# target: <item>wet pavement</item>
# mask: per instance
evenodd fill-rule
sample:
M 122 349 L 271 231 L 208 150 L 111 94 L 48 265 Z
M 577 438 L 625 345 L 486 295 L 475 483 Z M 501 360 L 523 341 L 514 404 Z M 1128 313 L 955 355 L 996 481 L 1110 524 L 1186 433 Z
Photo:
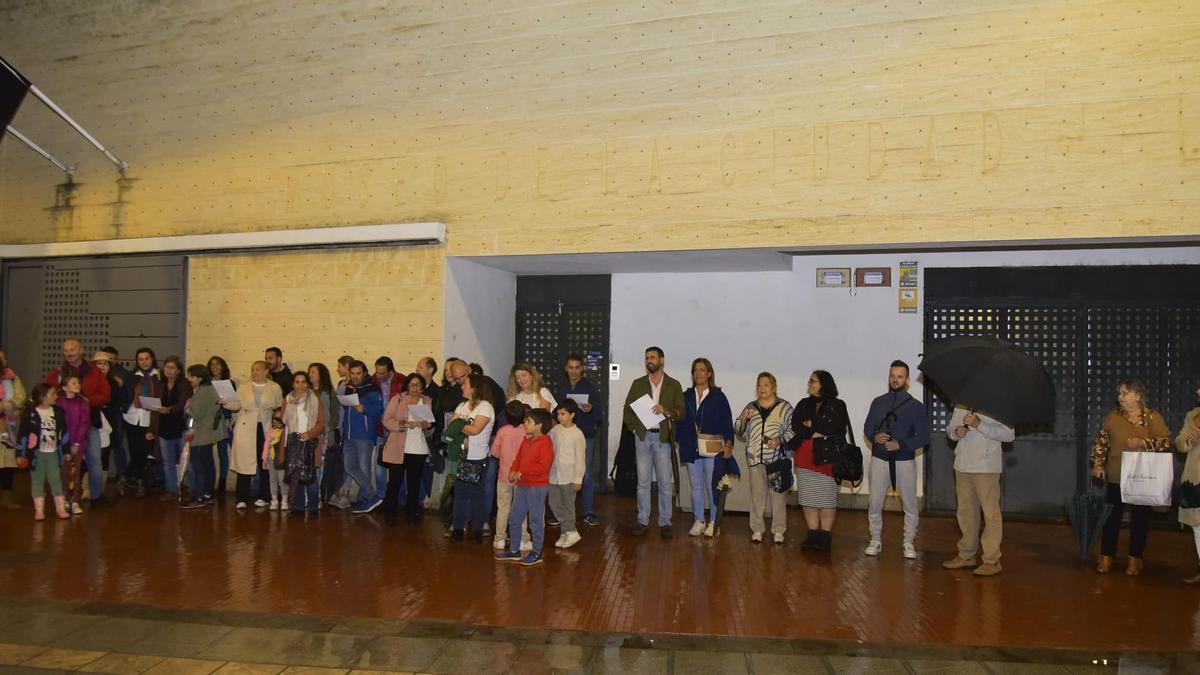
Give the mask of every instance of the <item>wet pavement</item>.
M 1066 524 L 1005 523 L 1004 574 L 989 579 L 939 567 L 953 552 L 958 528 L 951 518 L 923 518 L 917 561 L 900 557 L 900 518 L 887 514 L 883 557 L 865 558 L 865 513 L 843 512 L 835 529 L 833 554 L 801 553 L 801 513 L 791 510 L 786 545 L 751 544 L 745 516 L 730 515 L 716 540 L 686 536 L 687 514 L 676 514 L 675 540 L 631 536 L 633 500 L 599 495 L 600 527 L 582 526 L 583 542 L 566 551 L 548 547 L 546 564 L 532 569 L 492 562 L 492 546 L 445 540 L 437 518 L 387 528 L 381 516 L 331 512 L 310 523 L 267 511 L 236 512 L 231 503 L 191 512 L 150 499 L 126 502 L 64 522 L 33 523 L 29 511 L 0 513 L 0 663 L 19 668 L 70 667 L 113 672 L 212 672 L 235 663 L 271 664 L 263 673 L 294 666 L 440 672 L 538 672 L 548 670 L 588 672 L 1043 672 L 1013 669 L 1037 663 L 1057 672 L 1113 663 L 1190 670 L 1200 649 L 1200 590 L 1180 583 L 1197 565 L 1190 532 L 1152 531 L 1144 576 L 1098 575 L 1080 562 Z

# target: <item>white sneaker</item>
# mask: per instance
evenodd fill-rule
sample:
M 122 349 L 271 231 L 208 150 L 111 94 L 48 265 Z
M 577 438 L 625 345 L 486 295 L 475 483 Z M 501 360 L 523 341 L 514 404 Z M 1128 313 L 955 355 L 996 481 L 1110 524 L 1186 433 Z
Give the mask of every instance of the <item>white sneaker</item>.
M 84 511 L 78 502 L 76 502 L 71 504 L 71 511 L 73 515 L 83 515 Z
M 279 501 L 275 499 L 272 499 L 269 505 L 269 510 L 274 511 L 278 511 L 280 507 Z
M 563 535 L 561 547 L 565 549 L 573 546 L 582 540 L 582 536 L 576 530 Z
M 774 544 L 781 545 L 785 543 L 785 537 L 784 533 L 775 533 L 773 536 L 773 540 Z
M 555 547 L 558 548 L 564 548 L 564 543 L 568 536 L 564 533 L 556 540 Z
M 763 533 L 759 532 L 753 532 L 751 538 L 752 543 L 762 543 L 764 537 Z
M 907 559 L 916 559 L 918 555 L 914 545 L 911 543 L 903 543 L 903 557 Z
M 871 540 L 868 544 L 864 551 L 865 555 L 872 556 L 878 556 L 882 550 L 882 543 L 876 540 Z
M 245 510 L 248 506 L 246 502 L 244 501 L 238 501 L 236 504 L 236 509 L 241 510 Z
M 532 540 L 523 540 L 519 547 L 519 551 L 524 552 L 528 552 L 532 551 Z
M 289 499 L 285 497 L 281 499 L 280 506 L 280 511 L 286 511 L 290 510 L 289 507 Z
M 715 522 L 710 520 L 704 530 L 704 535 L 710 538 L 715 535 Z
M 688 532 L 689 536 L 701 536 L 705 531 L 705 522 L 700 520 L 696 520 L 693 525 Z
M 266 507 L 270 503 L 260 498 L 255 500 L 254 505 L 259 508 Z
M 507 541 L 506 537 L 499 535 L 495 537 L 493 548 L 496 550 L 504 550 L 507 545 Z

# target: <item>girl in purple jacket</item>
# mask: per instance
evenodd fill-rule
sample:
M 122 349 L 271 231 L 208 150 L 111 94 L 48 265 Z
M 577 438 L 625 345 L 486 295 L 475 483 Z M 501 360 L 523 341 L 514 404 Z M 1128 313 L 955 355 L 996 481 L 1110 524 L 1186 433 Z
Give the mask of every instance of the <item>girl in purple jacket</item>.
M 63 478 L 64 492 L 68 510 L 75 515 L 81 515 L 83 511 L 79 503 L 82 493 L 80 470 L 87 451 L 88 433 L 91 423 L 91 412 L 89 403 L 82 393 L 81 381 L 76 375 L 70 375 L 62 383 L 63 396 L 58 399 L 58 405 L 65 413 L 69 447 L 64 463 L 65 470 Z

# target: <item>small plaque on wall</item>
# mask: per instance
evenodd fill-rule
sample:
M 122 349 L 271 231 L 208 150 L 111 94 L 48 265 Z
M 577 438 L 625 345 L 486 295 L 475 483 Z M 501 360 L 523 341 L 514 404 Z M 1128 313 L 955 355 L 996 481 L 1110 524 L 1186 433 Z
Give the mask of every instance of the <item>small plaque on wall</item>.
M 858 287 L 891 287 L 891 267 L 872 267 L 870 268 L 856 268 L 855 273 L 856 280 L 855 282 Z
M 818 287 L 850 287 L 851 268 L 818 268 L 816 282 Z

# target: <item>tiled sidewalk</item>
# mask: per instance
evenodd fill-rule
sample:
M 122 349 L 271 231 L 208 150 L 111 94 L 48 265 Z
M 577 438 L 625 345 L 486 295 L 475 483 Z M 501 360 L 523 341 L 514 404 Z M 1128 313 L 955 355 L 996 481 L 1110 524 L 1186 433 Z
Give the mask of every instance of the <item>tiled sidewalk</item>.
M 963 648 L 940 646 L 872 646 L 854 643 L 688 636 L 644 636 L 627 634 L 482 627 L 427 621 L 416 622 L 203 610 L 172 610 L 149 607 L 68 602 L 36 598 L 0 597 L 0 672 L 209 673 L 370 673 L 374 672 L 485 673 L 722 673 L 1018 673 L 1022 674 L 1112 672 L 1119 663 L 1123 672 L 1200 672 L 1200 658 L 1189 655 L 1092 655 L 1066 651 Z M 1107 666 L 1092 664 L 1092 660 L 1108 659 Z

